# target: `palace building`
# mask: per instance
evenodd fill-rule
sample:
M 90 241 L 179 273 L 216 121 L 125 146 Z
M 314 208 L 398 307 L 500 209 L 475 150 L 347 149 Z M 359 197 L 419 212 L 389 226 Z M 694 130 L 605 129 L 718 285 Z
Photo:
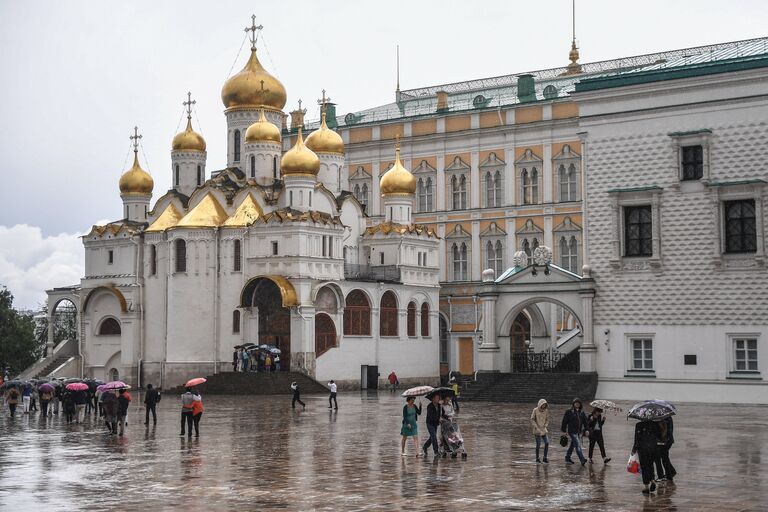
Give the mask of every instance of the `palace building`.
M 258 61 L 254 23 L 250 59 L 221 89 L 227 123 L 227 169 L 207 171 L 206 143 L 191 125 L 192 99 L 187 97 L 188 127 L 173 138 L 171 156 L 173 188 L 153 202 L 153 181 L 136 159 L 119 183 L 125 218 L 93 229 L 82 239 L 86 249 L 86 274 L 78 286 L 48 291 L 51 315 L 58 301 L 71 300 L 78 309 L 81 331 L 71 363 L 86 375 L 177 385 L 187 376 L 231 371 L 232 346 L 248 342 L 274 344 L 282 349 L 285 366 L 322 380 L 332 378 L 349 387 L 372 387 L 393 369 L 404 382 L 434 383 L 452 371 L 472 375 L 571 370 L 594 375 L 603 398 L 630 399 L 663 396 L 672 400 L 700 400 L 762 402 L 768 401 L 762 370 L 768 357 L 768 282 L 765 229 L 768 135 L 768 37 L 582 64 L 575 39 L 564 67 L 406 90 L 396 89 L 393 103 L 341 115 L 323 92 L 321 120 L 305 123 L 302 107 L 285 114 L 286 90 Z

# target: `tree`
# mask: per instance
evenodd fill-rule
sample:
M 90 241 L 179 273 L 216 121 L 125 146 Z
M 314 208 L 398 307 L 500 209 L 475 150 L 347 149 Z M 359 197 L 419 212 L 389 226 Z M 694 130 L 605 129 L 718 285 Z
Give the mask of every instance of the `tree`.
M 29 315 L 22 315 L 13 309 L 13 294 L 3 285 L 0 289 L 0 368 L 12 375 L 16 375 L 34 363 L 42 354 L 42 350 L 35 338 L 35 326 L 33 317 Z
M 53 316 L 53 323 L 54 327 L 53 342 L 54 347 L 64 340 L 77 340 L 77 314 L 75 306 L 67 300 L 63 300 L 57 305 Z M 40 311 L 36 321 L 35 336 L 38 344 L 42 347 L 44 352 L 48 341 L 48 326 L 49 322 L 48 307 L 46 303 L 39 306 Z

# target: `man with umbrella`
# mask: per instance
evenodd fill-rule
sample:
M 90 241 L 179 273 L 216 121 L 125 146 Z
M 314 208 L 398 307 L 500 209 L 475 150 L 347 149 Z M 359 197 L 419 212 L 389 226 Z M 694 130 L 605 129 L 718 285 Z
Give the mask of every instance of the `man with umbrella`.
M 428 454 L 428 449 L 431 444 L 435 456 L 438 456 L 438 445 L 437 432 L 443 412 L 440 403 L 440 394 L 434 390 L 426 397 L 431 400 L 427 407 L 426 423 L 429 436 L 422 449 L 425 458 Z

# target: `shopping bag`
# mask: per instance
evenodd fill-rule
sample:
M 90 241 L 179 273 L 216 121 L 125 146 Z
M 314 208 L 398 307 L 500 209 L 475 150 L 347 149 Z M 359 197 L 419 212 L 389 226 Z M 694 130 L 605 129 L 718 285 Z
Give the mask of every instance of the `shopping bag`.
M 627 464 L 627 471 L 634 474 L 638 474 L 640 470 L 639 458 L 636 452 L 630 455 Z

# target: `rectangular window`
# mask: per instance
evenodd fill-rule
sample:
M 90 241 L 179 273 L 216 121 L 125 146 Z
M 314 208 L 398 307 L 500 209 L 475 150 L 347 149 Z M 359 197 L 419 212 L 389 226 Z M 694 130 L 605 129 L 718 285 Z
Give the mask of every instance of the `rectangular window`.
M 271 243 L 272 251 L 272 255 L 274 256 L 278 255 L 278 242 L 276 241 L 272 241 Z
M 636 371 L 653 371 L 653 361 L 652 338 L 630 338 L 631 360 L 631 370 Z
M 682 157 L 681 161 L 682 167 L 682 180 L 700 180 L 703 176 L 703 147 L 700 145 L 694 145 L 690 146 L 684 146 L 681 148 L 682 152 Z
M 326 250 L 327 244 L 327 238 L 326 236 L 322 236 L 322 256 L 325 257 L 327 256 L 327 248 Z
M 624 224 L 625 230 L 624 237 L 625 241 L 624 252 L 624 256 L 652 256 L 653 251 L 652 246 L 652 213 L 650 204 L 641 206 L 624 207 Z
M 109 250 L 108 253 L 108 264 L 113 264 L 114 260 L 114 255 L 113 250 Z
M 733 338 L 734 360 L 733 371 L 738 372 L 758 372 L 757 338 Z
M 150 245 L 150 275 L 156 275 L 157 271 L 157 245 Z
M 757 244 L 757 236 L 755 206 L 755 201 L 752 199 L 746 200 L 728 201 L 724 203 L 725 249 L 725 253 L 745 253 L 756 252 Z
M 233 271 L 237 272 L 241 271 L 242 266 L 241 245 L 241 240 L 235 240 L 233 250 Z
M 382 252 L 380 252 L 380 264 L 383 265 L 384 263 L 384 253 Z

